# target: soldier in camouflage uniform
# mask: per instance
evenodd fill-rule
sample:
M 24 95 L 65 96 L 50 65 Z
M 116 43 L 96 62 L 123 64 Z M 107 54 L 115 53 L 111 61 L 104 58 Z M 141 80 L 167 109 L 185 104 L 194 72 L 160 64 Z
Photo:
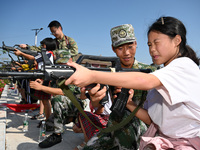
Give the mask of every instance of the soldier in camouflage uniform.
M 61 135 L 64 131 L 63 129 L 64 125 L 70 123 L 70 122 L 74 122 L 76 118 L 78 113 L 78 109 L 74 106 L 70 99 L 66 96 L 63 96 L 63 93 L 61 89 L 60 88 L 50 87 L 42 85 L 35 81 L 31 81 L 30 86 L 35 89 L 38 90 L 43 90 L 41 91 L 57 96 L 55 96 L 51 99 L 51 103 L 53 108 L 53 115 L 51 115 L 49 119 L 46 122 L 48 126 L 47 127 L 51 125 L 51 121 L 53 121 L 54 133 L 52 134 L 46 139 L 40 143 L 39 142 L 39 147 L 42 148 L 47 148 L 59 143 L 62 141 L 62 137 Z M 80 88 L 77 87 L 73 85 L 69 85 L 70 90 L 71 90 L 76 97 L 77 97 L 79 102 L 83 109 L 86 107 L 86 101 L 84 100 L 80 100 Z
M 130 123 L 124 127 L 114 132 L 108 133 L 104 133 L 98 137 L 94 136 L 87 144 L 84 148 L 84 150 L 105 150 L 103 149 L 110 150 L 126 149 L 136 150 L 139 146 L 140 137 L 147 129 L 147 125 L 142 121 L 136 117 L 134 117 Z M 122 68 L 146 69 L 148 68 L 153 70 L 157 69 L 153 67 L 139 62 L 135 59 L 135 55 L 137 43 L 136 40 L 134 33 L 134 28 L 129 24 L 123 24 L 125 25 L 118 26 L 111 29 L 112 48 L 113 50 L 120 59 L 121 64 Z M 134 90 L 134 96 L 132 99 L 136 105 L 138 105 L 141 99 L 142 94 L 142 90 Z M 107 127 L 115 126 L 115 125 L 119 123 L 115 121 L 112 115 L 110 115 Z M 129 116 L 131 112 L 127 109 L 126 109 L 122 120 L 124 120 Z
M 73 58 L 74 61 L 74 57 L 78 54 L 78 48 L 77 44 L 74 39 L 68 36 L 64 35 L 62 26 L 61 25 L 58 21 L 54 20 L 55 21 L 50 22 L 48 26 L 50 28 L 51 34 L 55 36 L 55 38 L 57 45 L 57 49 L 54 53 L 56 57 L 55 60 L 56 60 L 55 63 L 67 63 L 68 59 L 69 56 Z M 68 57 L 66 57 L 67 55 Z
M 66 96 L 60 95 L 58 95 L 53 98 L 52 97 L 52 102 L 54 117 L 54 133 L 59 134 L 64 132 L 63 127 L 64 124 L 67 124 L 71 122 L 74 122 L 76 118 L 78 113 L 78 109 L 74 106 L 71 100 Z M 80 88 L 77 88 L 79 87 L 73 85 L 69 85 L 70 90 L 74 92 L 72 93 L 77 97 L 79 102 L 83 109 L 86 107 L 86 101 L 80 99 Z
M 47 148 L 59 143 L 62 141 L 62 136 L 60 135 L 64 132 L 63 127 L 66 124 L 72 122 L 74 122 L 76 118 L 78 113 L 78 109 L 74 106 L 70 99 L 66 96 L 63 96 L 63 93 L 61 89 L 59 88 L 45 86 L 35 81 L 31 81 L 30 84 L 31 87 L 37 90 L 41 90 L 42 91 L 56 96 L 51 99 L 51 103 L 53 108 L 53 116 L 51 115 L 49 119 L 47 121 L 47 125 L 49 126 L 51 122 L 50 120 L 53 120 L 54 133 L 49 136 L 43 141 L 40 144 L 39 142 L 39 147 L 42 148 Z M 71 90 L 76 97 L 77 97 L 79 102 L 83 109 L 86 107 L 86 103 L 85 100 L 80 100 L 80 88 L 77 87 L 73 85 L 69 85 L 70 90 Z
M 54 52 L 53 50 L 55 56 L 54 61 L 55 59 L 55 63 L 67 63 L 68 60 L 71 56 L 74 61 L 76 59 L 74 58 L 78 53 L 78 48 L 77 44 L 74 39 L 68 36 L 64 35 L 62 26 L 61 25 L 58 21 L 54 20 L 55 21 L 50 22 L 48 26 L 50 29 L 52 35 L 56 37 L 55 38 L 54 40 L 56 41 L 57 48 Z M 34 46 L 30 46 L 26 44 L 21 44 L 20 47 L 22 48 L 29 49 L 37 51 L 41 51 L 41 46 L 38 47 Z

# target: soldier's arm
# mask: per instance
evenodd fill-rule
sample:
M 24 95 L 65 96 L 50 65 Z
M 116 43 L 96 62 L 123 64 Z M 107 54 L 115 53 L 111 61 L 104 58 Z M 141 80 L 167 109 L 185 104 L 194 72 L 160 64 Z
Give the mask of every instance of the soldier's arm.
M 152 121 L 147 111 L 148 110 L 146 110 L 142 108 L 141 108 L 136 112 L 135 116 L 141 120 L 145 123 L 149 125 L 150 125 Z M 126 107 L 132 112 L 134 111 L 134 109 L 138 106 L 136 105 L 135 104 L 132 100 L 132 99 L 134 92 L 132 88 L 129 92 L 130 95 L 129 96 Z
M 41 51 L 41 46 L 37 47 L 38 46 L 30 46 L 27 44 L 20 44 L 19 47 L 25 49 L 30 49 L 34 51 Z

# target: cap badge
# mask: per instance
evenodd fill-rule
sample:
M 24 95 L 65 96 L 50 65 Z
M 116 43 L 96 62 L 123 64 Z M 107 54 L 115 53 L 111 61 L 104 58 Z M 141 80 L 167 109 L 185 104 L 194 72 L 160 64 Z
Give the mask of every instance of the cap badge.
M 119 32 L 119 37 L 121 38 L 125 38 L 127 35 L 126 31 L 123 29 L 122 28 Z

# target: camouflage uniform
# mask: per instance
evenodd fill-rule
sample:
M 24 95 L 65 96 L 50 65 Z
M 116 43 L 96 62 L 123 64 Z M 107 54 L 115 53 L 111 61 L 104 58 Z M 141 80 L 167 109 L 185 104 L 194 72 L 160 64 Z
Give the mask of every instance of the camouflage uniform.
M 78 54 L 78 48 L 77 44 L 73 38 L 66 36 L 62 36 L 64 37 L 60 40 L 59 39 L 55 39 L 57 44 L 57 49 L 59 50 L 55 50 L 54 53 L 56 56 L 56 62 L 54 63 L 67 63 L 69 57 L 72 57 L 74 61 L 74 57 Z
M 73 60 L 75 60 L 74 58 L 78 53 L 78 48 L 77 44 L 73 38 L 67 36 L 63 36 L 62 40 L 60 40 L 55 38 L 57 45 L 57 49 L 53 51 L 53 52 L 56 57 L 55 63 L 67 63 L 68 60 L 71 56 Z M 40 52 L 42 48 L 40 45 L 39 47 L 33 46 L 28 46 L 27 44 L 27 49 L 32 49 L 30 50 L 38 51 Z
M 36 47 L 38 46 L 31 46 L 27 45 L 27 49 L 28 49 L 39 52 L 41 51 L 42 47 L 40 46 Z
M 53 108 L 53 113 L 48 119 L 46 122 L 47 126 L 50 127 L 54 126 L 54 132 L 57 133 L 63 133 L 63 125 L 69 123 L 76 118 L 78 113 L 78 109 L 75 107 L 71 101 L 67 96 L 57 95 L 51 99 L 51 103 Z M 62 40 L 55 39 L 57 44 L 57 48 L 59 49 L 53 51 L 53 52 L 56 57 L 55 64 L 63 63 L 67 63 L 67 62 L 69 59 L 70 58 L 77 55 L 78 53 L 78 48 L 77 44 L 72 37 L 63 36 Z M 69 87 L 76 97 L 78 98 L 80 94 L 80 88 L 77 87 L 73 85 L 70 85 Z M 35 51 L 41 51 L 42 47 L 40 45 L 39 47 L 33 46 L 29 46 L 26 48 L 28 48 Z M 83 108 L 83 110 L 86 106 L 86 101 L 84 100 L 79 100 L 80 103 Z
M 63 125 L 69 123 L 73 120 L 73 122 L 76 118 L 78 113 L 78 109 L 74 106 L 72 102 L 67 96 L 58 95 L 53 98 L 52 99 L 51 101 L 53 109 L 54 123 L 54 133 L 63 133 Z M 76 97 L 79 97 L 80 93 L 80 89 L 77 87 L 73 85 L 70 85 L 70 88 L 73 92 Z M 79 102 L 84 110 L 85 106 L 86 108 L 86 101 L 84 100 L 80 100 L 79 98 Z
M 74 105 L 72 102 L 67 96 L 57 95 L 51 99 L 51 103 L 53 108 L 53 115 L 48 119 L 47 124 L 51 127 L 53 122 L 54 129 L 54 133 L 63 133 L 63 125 L 67 124 L 73 121 L 74 123 L 76 118 L 77 120 L 77 115 L 79 111 L 78 110 Z M 70 89 L 77 98 L 79 102 L 83 109 L 85 109 L 87 105 L 87 104 L 86 100 L 80 100 L 80 88 L 76 86 L 72 85 L 69 85 L 69 87 Z
M 68 58 L 71 58 L 70 50 L 54 50 L 53 52 L 56 57 L 55 64 L 64 63 L 68 63 L 66 62 L 70 59 Z
M 54 126 L 54 132 L 57 133 L 63 133 L 63 125 L 69 123 L 74 120 L 77 116 L 78 110 L 67 96 L 57 95 L 51 99 L 51 101 L 53 109 L 53 115 L 51 115 L 47 122 L 46 122 L 48 126 Z M 77 55 L 78 53 L 78 48 L 77 43 L 73 40 L 75 39 L 65 36 L 63 36 L 62 40 L 54 39 L 56 40 L 57 46 L 58 49 L 53 51 L 53 52 L 56 57 L 55 64 L 63 63 L 67 63 L 67 62 L 69 59 L 70 58 Z M 70 89 L 77 98 L 79 98 L 80 93 L 80 88 L 77 87 L 73 85 L 69 85 Z M 86 102 L 85 100 L 81 100 L 79 99 L 79 101 L 84 110 L 85 106 L 86 108 Z
M 84 148 L 84 150 L 105 150 L 103 149 L 110 150 L 119 150 L 117 149 L 124 150 L 134 150 L 138 149 L 139 145 L 140 136 L 144 134 L 144 133 L 147 129 L 147 125 L 136 117 L 134 117 L 127 125 L 121 128 L 120 129 L 110 133 L 103 133 L 97 137 L 98 134 L 90 139 L 87 144 Z M 123 44 L 124 44 L 136 41 L 136 40 L 133 27 L 129 24 L 124 24 L 126 25 L 123 25 L 112 28 L 110 33 L 111 35 L 112 45 L 113 47 L 117 47 Z M 131 68 L 138 69 L 148 69 L 146 68 L 152 69 L 153 72 L 155 69 L 154 67 L 141 63 L 136 60 L 135 59 L 133 67 Z M 141 99 L 142 94 L 142 90 L 134 90 L 134 95 L 133 100 L 136 105 L 138 105 Z M 119 123 L 115 121 L 111 111 L 107 125 L 107 127 L 115 126 L 115 125 Z M 122 121 L 126 119 L 130 114 L 131 112 L 127 109 L 126 108 Z

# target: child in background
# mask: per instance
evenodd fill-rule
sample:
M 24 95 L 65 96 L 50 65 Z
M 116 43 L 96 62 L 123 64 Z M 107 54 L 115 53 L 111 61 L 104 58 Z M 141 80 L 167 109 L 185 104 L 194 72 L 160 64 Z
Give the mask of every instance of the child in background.
M 38 98 L 40 101 L 40 110 L 39 114 L 34 115 L 31 119 L 39 119 L 44 117 L 43 112 L 45 112 L 45 116 L 47 120 L 51 114 L 51 100 L 50 102 L 51 95 L 43 92 L 42 91 L 32 90 L 35 88 L 31 87 L 31 93 L 34 93 L 34 96 Z M 30 47 L 30 49 L 35 49 L 37 48 L 38 51 L 42 49 L 42 48 L 46 49 L 46 54 L 49 59 L 53 65 L 54 62 L 53 57 L 53 53 L 52 51 L 56 49 L 56 42 L 54 39 L 50 38 L 45 38 L 40 42 L 41 46 L 40 47 Z M 17 49 L 16 48 L 15 55 L 19 56 L 23 56 L 24 57 L 30 61 L 31 60 L 37 63 L 36 69 L 41 69 L 41 67 L 43 64 L 43 59 L 41 54 L 39 52 L 37 56 L 34 56 L 26 54 Z M 49 85 L 49 81 L 47 81 L 43 82 L 42 80 L 38 79 L 37 80 L 38 82 L 45 85 Z M 21 49 L 22 48 L 26 48 L 29 47 L 28 45 L 24 44 L 20 44 Z M 40 126 L 41 122 L 40 122 L 38 127 Z

